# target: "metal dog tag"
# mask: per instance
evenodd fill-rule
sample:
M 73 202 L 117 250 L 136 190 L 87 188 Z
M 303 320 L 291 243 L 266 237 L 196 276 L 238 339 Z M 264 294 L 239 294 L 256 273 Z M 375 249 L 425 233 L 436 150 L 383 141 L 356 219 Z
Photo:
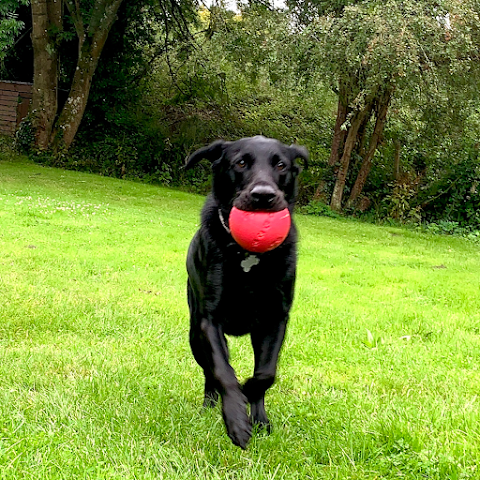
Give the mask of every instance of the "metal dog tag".
M 248 255 L 241 263 L 242 269 L 243 267 L 244 272 L 249 272 L 253 266 L 258 265 L 260 261 L 258 257 L 254 255 Z

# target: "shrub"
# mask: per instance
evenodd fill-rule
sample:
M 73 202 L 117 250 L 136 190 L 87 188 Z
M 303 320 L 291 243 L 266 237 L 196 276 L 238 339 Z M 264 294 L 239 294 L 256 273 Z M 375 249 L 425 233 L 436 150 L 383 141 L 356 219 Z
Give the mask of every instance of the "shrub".
M 333 218 L 340 218 L 340 215 L 332 210 L 329 206 L 322 202 L 316 200 L 312 200 L 306 205 L 299 207 L 300 214 L 301 213 L 309 215 L 322 216 Z

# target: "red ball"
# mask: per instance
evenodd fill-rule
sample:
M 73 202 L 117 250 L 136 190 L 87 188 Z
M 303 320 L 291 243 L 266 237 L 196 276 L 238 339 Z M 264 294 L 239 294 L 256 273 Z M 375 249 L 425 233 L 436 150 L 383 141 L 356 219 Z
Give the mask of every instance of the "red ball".
M 233 207 L 229 217 L 229 224 L 231 233 L 236 242 L 247 251 L 258 253 L 263 253 L 277 248 L 285 239 L 290 231 L 291 221 L 289 210 L 286 208 L 278 212 L 256 211 L 244 211 Z

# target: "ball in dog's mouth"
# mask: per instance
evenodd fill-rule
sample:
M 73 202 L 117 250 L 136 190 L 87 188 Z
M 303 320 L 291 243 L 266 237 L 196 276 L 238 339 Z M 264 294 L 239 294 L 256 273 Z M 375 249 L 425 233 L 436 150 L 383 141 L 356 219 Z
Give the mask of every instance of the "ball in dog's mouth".
M 256 253 L 264 253 L 272 250 L 280 246 L 289 234 L 291 223 L 290 211 L 286 208 L 278 212 L 264 211 L 246 211 L 233 207 L 229 217 L 229 225 L 232 236 L 237 243 L 243 248 L 248 251 Z

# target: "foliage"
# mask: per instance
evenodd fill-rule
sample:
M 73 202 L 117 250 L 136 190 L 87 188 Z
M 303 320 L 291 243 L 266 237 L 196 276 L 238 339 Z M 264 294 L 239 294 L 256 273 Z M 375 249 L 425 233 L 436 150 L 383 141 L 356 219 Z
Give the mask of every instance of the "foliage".
M 179 156 L 176 165 L 171 158 L 169 162 L 164 161 L 168 147 L 164 143 L 162 138 L 154 139 L 140 130 L 135 131 L 124 129 L 119 129 L 113 134 L 107 134 L 103 131 L 101 135 L 96 134 L 92 131 L 85 131 L 79 134 L 79 138 L 75 146 L 69 151 L 55 156 L 45 155 L 41 157 L 37 156 L 36 160 L 47 165 L 53 165 L 74 170 L 97 173 L 102 175 L 126 179 L 139 179 L 149 183 L 173 184 L 173 170 L 178 175 L 184 158 Z
M 140 101 L 141 95 L 141 85 L 144 78 L 150 71 L 149 64 L 148 47 L 155 42 L 156 31 L 160 26 L 152 20 L 152 6 L 150 1 L 123 2 L 119 10 L 118 19 L 113 25 L 103 51 L 104 61 L 100 62 L 93 80 L 87 109 L 83 121 L 83 129 L 94 129 L 101 125 L 105 127 L 119 127 L 128 122 L 128 106 Z
M 104 59 L 99 65 L 93 81 L 83 126 L 88 129 L 94 129 L 101 125 L 105 128 L 129 128 L 131 116 L 130 108 L 135 110 L 137 104 L 142 103 L 146 88 L 145 81 L 152 73 L 156 60 L 170 48 L 170 43 L 187 41 L 188 33 L 179 31 L 180 27 L 174 24 L 175 14 L 161 9 L 158 2 L 151 0 L 143 0 L 134 2 L 123 2 L 119 10 L 118 19 L 113 25 L 103 51 Z M 188 0 L 172 3 L 170 9 L 177 8 L 185 18 L 193 21 L 192 3 Z M 163 2 L 165 9 L 169 6 L 170 2 Z M 70 47 L 65 46 L 65 51 Z
M 292 0 L 288 3 L 301 27 L 302 43 L 305 51 L 303 69 L 320 71 L 339 97 L 338 117 L 334 140 L 344 131 L 344 137 L 336 147 L 332 144 L 331 165 L 338 163 L 337 176 L 330 205 L 340 211 L 344 193 L 351 192 L 346 206 L 353 204 L 361 191 L 372 168 L 375 152 L 383 139 L 384 117 L 391 117 L 389 103 L 401 96 L 403 108 L 408 101 L 410 105 L 429 104 L 424 100 L 430 97 L 430 105 L 437 109 L 448 105 L 448 118 L 457 128 L 461 125 L 455 112 L 465 110 L 451 105 L 461 105 L 468 96 L 472 97 L 478 83 L 473 59 L 477 57 L 475 43 L 475 14 L 471 5 L 463 5 L 450 1 L 408 1 L 399 3 L 395 1 L 329 2 L 310 0 Z M 441 96 L 440 106 L 435 105 L 435 99 Z M 371 117 L 377 118 L 374 127 Z
M 8 50 L 13 45 L 17 35 L 22 31 L 24 24 L 21 20 L 19 20 L 16 12 L 21 5 L 27 5 L 30 0 L 3 0 L 0 3 L 0 62 L 3 62 Z
M 443 220 L 457 222 L 464 226 L 468 225 L 474 228 L 480 228 L 480 164 L 478 156 L 478 149 L 471 152 L 471 156 L 463 159 L 458 163 L 453 161 L 442 170 L 438 170 L 431 175 L 432 179 L 423 189 L 419 196 L 418 200 L 421 205 L 425 215 L 430 221 L 436 221 Z
M 15 157 L 17 152 L 16 151 L 15 144 L 12 138 L 8 136 L 0 135 L 0 155 L 3 155 L 8 158 L 9 157 Z
M 435 2 L 353 1 L 293 0 L 288 3 L 290 10 L 276 10 L 255 2 L 240 4 L 236 12 L 225 9 L 221 4 L 195 11 L 188 0 L 179 3 L 144 0 L 137 2 L 123 2 L 104 48 L 104 54 L 95 74 L 86 111 L 79 134 L 70 152 L 59 151 L 56 157 L 36 156 L 37 161 L 124 178 L 186 186 L 202 193 L 208 190 L 209 167 L 205 165 L 187 174 L 181 169 L 185 156 L 199 146 L 220 137 L 232 139 L 261 133 L 288 142 L 306 144 L 311 154 L 310 167 L 301 174 L 300 203 L 315 211 L 319 200 L 328 204 L 337 180 L 340 161 L 330 162 L 337 102 L 346 91 L 348 114 L 340 126 L 346 133 L 355 121 L 355 116 L 384 85 L 391 89 L 388 107 L 388 121 L 376 144 L 372 139 L 376 122 L 375 100 L 359 131 L 345 177 L 344 200 L 351 195 L 370 147 L 376 148 L 361 196 L 376 219 L 392 218 L 397 222 L 458 222 L 461 227 L 477 227 L 479 207 L 475 185 L 478 180 L 478 134 L 480 123 L 477 89 L 479 68 L 477 47 L 480 37 L 478 2 Z M 62 60 L 60 99 L 63 103 L 76 65 L 76 35 L 73 22 L 66 18 L 61 35 L 60 52 Z M 18 135 L 18 145 L 28 145 L 32 137 L 25 122 Z M 359 214 L 356 203 L 343 212 Z
M 419 205 L 415 205 L 418 187 L 417 179 L 412 180 L 407 178 L 393 184 L 391 193 L 384 198 L 384 203 L 387 210 L 387 217 L 392 218 L 403 223 L 410 222 L 419 223 L 421 220 L 421 208 Z
M 32 41 L 35 45 L 35 61 L 33 107 L 36 113 L 34 117 L 35 139 L 36 148 L 40 150 L 50 150 L 55 154 L 70 147 L 80 126 L 90 94 L 91 83 L 100 64 L 100 70 L 90 103 L 90 115 L 86 118 L 92 123 L 106 122 L 117 123 L 122 121 L 123 109 L 117 107 L 138 98 L 138 83 L 149 72 L 152 59 L 167 48 L 170 43 L 190 35 L 187 22 L 193 18 L 192 0 L 157 2 L 153 0 L 142 0 L 138 2 L 124 2 L 120 0 L 91 0 L 55 2 L 49 8 L 45 0 L 40 0 L 32 5 L 33 30 Z M 114 23 L 118 23 L 107 49 L 108 61 L 99 60 Z M 44 19 L 48 28 L 40 27 L 40 19 Z M 64 95 L 57 95 L 57 81 L 61 90 Z M 65 8 L 60 8 L 60 3 L 65 4 Z
M 115 90 L 105 90 L 105 113 L 101 114 L 102 102 L 97 106 L 95 90 L 103 81 L 106 86 L 112 85 L 110 79 L 99 76 L 92 89 L 93 100 L 76 143 L 70 153 L 57 164 L 116 176 L 166 182 L 170 185 L 188 185 L 198 191 L 205 192 L 208 188 L 209 166 L 185 173 L 182 168 L 185 156 L 198 147 L 219 137 L 232 138 L 262 134 L 278 138 L 287 143 L 300 142 L 308 146 L 312 157 L 312 164 L 306 175 L 314 178 L 322 172 L 317 168 L 328 154 L 329 134 L 331 127 L 330 111 L 333 97 L 326 89 L 299 88 L 298 92 L 292 91 L 291 86 L 296 79 L 293 71 L 281 80 L 272 81 L 270 71 L 279 68 L 277 50 L 282 51 L 282 45 L 272 42 L 263 48 L 264 60 L 261 66 L 254 62 L 245 67 L 243 58 L 234 53 L 234 45 L 239 44 L 262 24 L 269 14 L 264 8 L 252 9 L 241 18 L 231 12 L 217 11 L 216 15 L 225 14 L 215 24 L 221 31 L 208 29 L 213 20 L 205 9 L 200 11 L 196 43 L 180 42 L 169 46 L 167 53 L 158 56 L 150 66 L 152 70 L 149 77 L 144 77 L 130 99 L 121 96 L 117 103 Z M 286 31 L 281 36 L 278 31 L 289 29 L 284 19 L 283 23 L 266 21 L 262 37 L 267 38 L 270 34 L 286 38 Z M 124 162 L 116 158 L 117 150 L 125 153 L 124 158 L 132 157 Z M 262 48 L 257 46 L 259 56 Z
M 307 205 L 301 206 L 299 210 L 302 214 L 318 216 L 323 216 L 333 218 L 341 218 L 338 212 L 334 212 L 329 206 L 321 201 L 317 200 L 311 200 Z
M 458 165 L 460 160 L 451 158 L 452 152 L 464 152 L 475 144 L 478 121 L 472 87 L 476 76 L 474 64 L 467 62 L 473 36 L 457 24 L 448 39 L 439 19 L 453 4 L 439 4 L 429 10 L 427 3 L 404 2 L 401 10 L 383 2 L 350 2 L 332 9 L 330 3 L 320 2 L 330 15 L 321 20 L 318 11 L 306 27 L 296 31 L 285 12 L 271 11 L 259 5 L 244 6 L 238 14 L 218 8 L 201 11 L 196 44 L 180 44 L 156 64 L 152 80 L 144 91 L 145 108 L 154 118 L 162 137 L 185 154 L 193 149 L 218 137 L 234 138 L 260 133 L 307 145 L 312 155 L 311 167 L 302 175 L 300 203 L 306 205 L 319 194 L 319 184 L 329 193 L 335 185 L 335 166 L 327 164 L 332 128 L 333 96 L 325 88 L 330 85 L 338 95 L 338 79 L 347 72 L 356 81 L 348 83 L 352 107 L 360 107 L 366 96 L 387 78 L 395 93 L 389 113 L 389 121 L 381 138 L 364 191 L 380 217 L 393 215 L 397 221 L 433 220 L 428 209 L 422 203 L 434 204 L 430 186 L 446 173 L 448 164 Z M 345 193 L 349 194 L 361 165 L 362 154 L 360 142 L 348 172 Z M 395 177 L 393 162 L 396 144 L 401 145 L 399 174 L 409 179 L 403 188 L 402 180 Z M 372 121 L 365 125 L 366 139 L 373 133 Z M 333 12 L 340 22 L 334 25 Z M 353 45 L 343 44 L 350 38 Z M 469 77 L 459 74 L 468 70 Z
M 32 82 L 33 74 L 33 55 L 31 38 L 32 24 L 32 19 L 31 8 L 29 4 L 25 5 L 21 4 L 16 8 L 15 13 L 17 20 L 24 25 L 19 35 L 14 38 L 14 42 L 10 47 L 5 50 L 4 55 L 1 61 L 1 68 L 0 72 L 2 79 L 14 81 Z
M 27 154 L 31 152 L 34 146 L 35 134 L 32 122 L 31 115 L 27 115 L 20 124 L 15 134 L 15 144 L 17 149 L 22 153 Z

